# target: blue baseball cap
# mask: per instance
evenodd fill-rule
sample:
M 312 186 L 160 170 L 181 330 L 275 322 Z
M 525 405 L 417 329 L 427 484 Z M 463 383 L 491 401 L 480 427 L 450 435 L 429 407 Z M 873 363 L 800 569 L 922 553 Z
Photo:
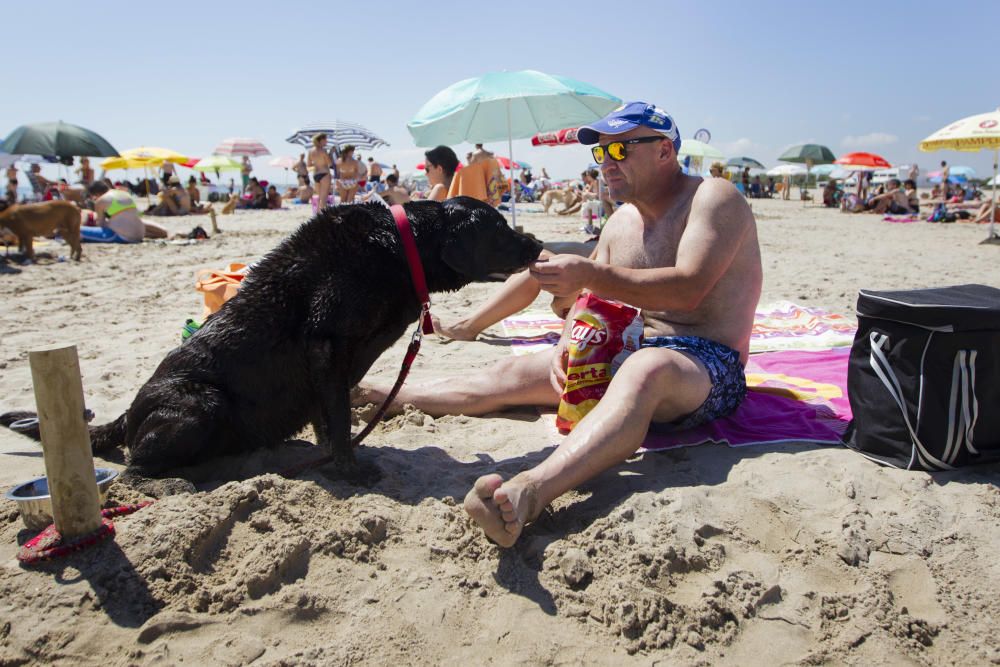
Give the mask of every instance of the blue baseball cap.
M 655 130 L 673 141 L 675 150 L 679 151 L 681 146 L 681 139 L 678 129 L 671 116 L 665 111 L 655 105 L 639 101 L 627 103 L 615 109 L 604 118 L 590 125 L 579 127 L 577 136 L 579 143 L 586 145 L 597 144 L 600 134 L 616 135 L 624 133 L 641 126 Z

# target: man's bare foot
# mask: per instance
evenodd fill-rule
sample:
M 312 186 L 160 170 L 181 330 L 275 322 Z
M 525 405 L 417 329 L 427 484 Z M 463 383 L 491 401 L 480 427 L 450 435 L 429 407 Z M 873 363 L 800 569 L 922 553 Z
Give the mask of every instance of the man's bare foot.
M 460 321 L 456 323 L 448 325 L 441 322 L 437 317 L 432 314 L 431 317 L 436 335 L 455 340 L 464 341 L 474 341 L 477 337 L 480 331 L 474 331 Z
M 466 511 L 479 525 L 488 537 L 502 547 L 510 547 L 516 542 L 526 524 L 536 518 L 539 513 L 537 493 L 535 487 L 520 475 L 506 482 L 496 473 L 478 478 L 465 499 L 464 506 Z

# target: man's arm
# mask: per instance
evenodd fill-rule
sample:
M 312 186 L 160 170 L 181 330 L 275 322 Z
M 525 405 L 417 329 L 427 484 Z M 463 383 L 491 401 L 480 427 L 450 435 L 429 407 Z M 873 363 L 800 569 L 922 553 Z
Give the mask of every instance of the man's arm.
M 619 300 L 643 309 L 687 311 L 696 309 L 729 268 L 753 223 L 753 217 L 745 200 L 732 185 L 718 178 L 701 184 L 692 203 L 686 228 L 680 241 L 674 267 L 647 269 L 626 268 L 570 256 L 557 256 L 545 262 L 536 262 L 531 270 L 543 288 L 557 295 L 567 294 L 585 287 L 599 295 Z

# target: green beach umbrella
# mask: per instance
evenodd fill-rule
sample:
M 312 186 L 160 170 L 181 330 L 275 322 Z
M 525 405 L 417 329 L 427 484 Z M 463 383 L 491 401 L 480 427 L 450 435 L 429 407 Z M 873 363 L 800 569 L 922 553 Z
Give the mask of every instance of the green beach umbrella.
M 52 155 L 63 157 L 83 156 L 104 157 L 116 157 L 120 154 L 113 146 L 97 133 L 82 127 L 60 121 L 25 125 L 18 127 L 5 139 L 0 149 L 13 154 Z
M 763 170 L 766 169 L 765 165 L 754 159 L 746 156 L 742 156 L 740 157 L 736 157 L 729 159 L 726 163 L 726 167 L 735 167 L 741 169 L 748 167 L 752 169 L 759 169 Z
M 722 152 L 708 144 L 694 139 L 684 139 L 678 154 L 679 157 L 705 158 L 719 160 L 726 158 Z
M 836 158 L 830 149 L 824 146 L 816 144 L 803 144 L 790 147 L 777 159 L 781 161 L 805 164 L 826 164 L 833 163 Z
M 513 160 L 512 140 L 529 138 L 538 133 L 587 124 L 598 120 L 621 104 L 620 99 L 589 84 L 573 79 L 532 70 L 511 72 L 492 72 L 479 77 L 462 80 L 435 94 L 406 125 L 417 146 L 455 145 L 463 142 L 482 143 L 507 139 L 509 154 Z M 513 200 L 514 189 L 511 181 L 511 207 L 513 220 L 516 225 L 516 213 Z
M 240 171 L 242 168 L 242 162 L 231 157 L 219 155 L 211 155 L 199 160 L 191 169 L 202 172 L 215 170 L 222 171 Z
M 806 164 L 806 178 L 805 189 L 808 193 L 808 180 L 811 168 L 813 165 L 833 163 L 836 158 L 830 149 L 822 145 L 814 144 L 803 144 L 789 147 L 777 160 L 794 163 Z

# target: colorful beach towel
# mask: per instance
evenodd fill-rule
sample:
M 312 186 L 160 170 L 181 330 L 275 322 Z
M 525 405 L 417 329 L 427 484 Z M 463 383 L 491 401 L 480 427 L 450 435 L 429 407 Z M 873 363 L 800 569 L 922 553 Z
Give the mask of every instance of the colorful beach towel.
M 750 352 L 754 354 L 767 351 L 788 350 L 825 349 L 835 347 L 847 347 L 851 345 L 856 331 L 856 323 L 848 317 L 827 312 L 823 309 L 801 306 L 786 300 L 757 308 L 750 344 Z M 504 320 L 501 324 L 505 338 L 510 340 L 512 354 L 519 355 L 535 353 L 557 343 L 564 323 L 550 312 L 528 310 Z
M 803 306 L 787 301 L 782 301 L 763 307 L 759 307 L 756 313 L 750 341 L 750 354 L 780 350 L 813 350 L 851 346 L 857 327 L 855 322 L 847 317 L 816 308 Z
M 892 214 L 883 216 L 883 221 L 895 223 L 909 223 L 918 222 L 924 220 L 919 214 L 903 215 L 890 215 Z
M 504 336 L 511 345 L 511 352 L 516 355 L 532 354 L 541 351 L 558 343 L 564 324 L 564 320 L 558 318 L 551 311 L 527 310 L 501 321 L 501 326 Z
M 643 445 L 644 450 L 659 450 L 715 442 L 735 447 L 751 445 L 797 442 L 824 444 L 837 444 L 851 417 L 846 385 L 849 348 L 837 348 L 826 350 L 797 351 L 786 350 L 751 356 L 746 373 L 749 390 L 747 397 L 734 414 L 699 427 L 671 433 L 650 433 Z

